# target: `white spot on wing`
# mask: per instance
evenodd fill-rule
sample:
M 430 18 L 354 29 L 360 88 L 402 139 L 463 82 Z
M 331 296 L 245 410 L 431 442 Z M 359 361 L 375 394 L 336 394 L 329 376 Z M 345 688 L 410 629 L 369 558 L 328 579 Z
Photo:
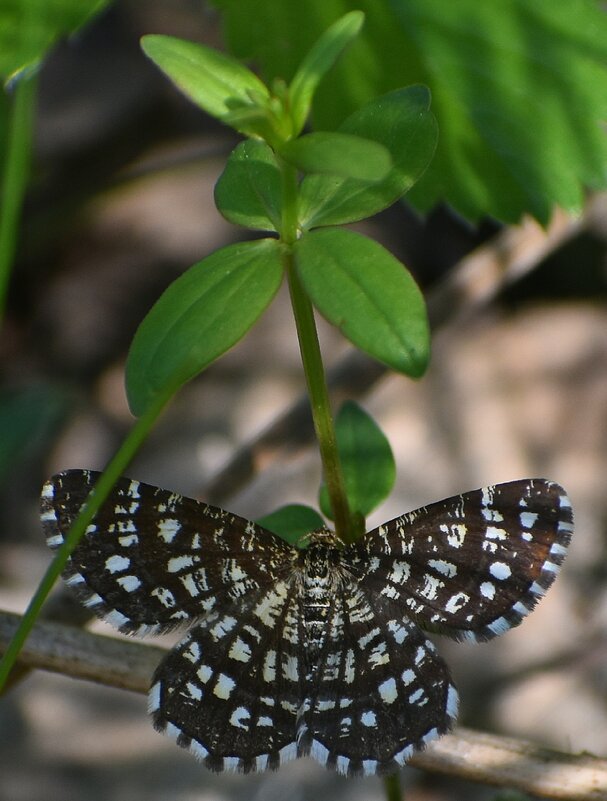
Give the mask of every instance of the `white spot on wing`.
M 191 573 L 188 573 L 184 575 L 179 577 L 181 582 L 188 593 L 192 597 L 196 597 L 199 593 L 198 587 L 195 582 Z
M 211 636 L 216 640 L 221 639 L 234 629 L 237 624 L 237 620 L 233 617 L 229 616 L 225 616 L 216 623 L 210 631 Z
M 379 685 L 378 690 L 383 701 L 388 704 L 392 704 L 397 699 L 398 695 L 396 684 L 394 678 L 390 678 Z
M 181 525 L 179 521 L 175 519 L 164 519 L 159 521 L 158 522 L 158 536 L 167 543 L 171 543 L 181 528 Z
M 166 725 L 164 732 L 169 738 L 175 740 L 179 737 L 182 732 L 178 727 L 173 724 L 169 722 Z
M 208 750 L 198 742 L 196 740 L 192 740 L 189 747 L 190 752 L 198 759 L 202 759 L 206 758 L 209 754 Z
M 290 743 L 285 746 L 279 751 L 279 758 L 281 763 L 293 760 L 297 757 L 297 748 L 295 743 Z
M 375 713 L 371 710 L 367 710 L 362 713 L 360 717 L 361 723 L 368 727 L 376 727 L 377 721 Z
M 407 669 L 402 672 L 401 678 L 404 685 L 407 686 L 415 680 L 416 676 L 415 672 L 411 669 Z
M 239 706 L 233 711 L 229 721 L 235 727 L 248 731 L 249 729 L 250 712 L 246 708 Z
M 84 605 L 89 608 L 92 608 L 101 604 L 103 604 L 103 599 L 96 593 L 94 593 L 84 601 Z
M 487 628 L 491 631 L 497 636 L 501 635 L 510 628 L 510 624 L 505 617 L 501 617 L 496 619 L 493 623 L 489 624 Z
M 533 512 L 524 511 L 520 513 L 519 517 L 520 521 L 522 527 L 528 529 L 532 528 L 536 522 L 538 518 L 538 514 Z
M 347 775 L 348 771 L 348 767 L 350 763 L 350 759 L 347 757 L 339 754 L 336 760 L 335 767 L 336 771 L 340 774 Z
M 446 561 L 442 560 L 429 560 L 427 564 L 437 572 L 447 577 L 452 578 L 457 574 L 457 569 L 456 565 Z
M 183 656 L 194 664 L 198 662 L 200 658 L 200 649 L 198 644 L 196 641 L 192 641 L 189 645 L 189 647 L 183 651 Z
M 268 683 L 274 682 L 276 675 L 276 650 L 270 650 L 265 653 L 263 668 L 263 679 Z
M 454 720 L 457 718 L 459 702 L 458 694 L 456 688 L 450 684 L 447 696 L 446 712 L 449 717 Z
M 470 598 L 467 594 L 463 592 L 459 592 L 450 597 L 448 601 L 445 605 L 445 611 L 453 614 L 461 609 L 465 604 L 469 602 Z
M 231 659 L 245 663 L 250 661 L 252 654 L 249 645 L 238 636 L 233 643 L 228 654 Z
M 494 562 L 489 566 L 489 571 L 494 578 L 501 581 L 508 579 L 511 575 L 511 571 L 510 566 L 503 562 Z
M 486 530 L 485 535 L 487 539 L 503 540 L 507 539 L 508 534 L 505 529 L 492 526 L 488 526 Z
M 213 675 L 213 670 L 208 665 L 202 664 L 196 673 L 196 674 L 202 683 L 206 684 Z
M 117 583 L 127 592 L 131 593 L 138 589 L 141 585 L 141 581 L 137 576 L 133 575 L 128 575 L 117 578 Z
M 221 672 L 218 677 L 217 682 L 213 690 L 213 694 L 220 699 L 227 700 L 230 696 L 235 686 L 234 680 Z
M 171 608 L 175 606 L 176 602 L 175 598 L 173 594 L 168 588 L 164 587 L 155 587 L 150 594 L 156 597 L 161 604 L 166 608 Z
M 525 605 L 520 602 L 516 602 L 513 607 L 513 611 L 514 611 L 522 617 L 526 616 L 530 611 Z
M 119 629 L 127 625 L 131 622 L 127 617 L 117 610 L 112 610 L 104 617 L 105 621 L 116 628 Z
M 126 557 L 119 555 L 115 554 L 106 559 L 105 565 L 105 569 L 112 573 L 118 572 L 122 572 L 129 568 L 130 564 L 130 559 Z
M 167 566 L 168 571 L 172 573 L 180 572 L 180 571 L 193 566 L 194 562 L 192 557 L 188 555 L 183 555 L 181 556 L 173 557 L 169 559 Z
M 420 591 L 420 594 L 429 600 L 433 600 L 437 597 L 438 591 L 446 585 L 434 576 L 426 573 L 424 576 L 425 583 L 423 587 Z
M 329 755 L 329 751 L 323 744 L 316 740 L 313 740 L 311 745 L 310 752 L 309 756 L 322 765 L 326 765 Z
M 440 530 L 447 535 L 447 541 L 450 546 L 457 549 L 463 546 L 467 531 L 466 525 L 462 523 L 463 524 L 453 524 L 449 525 L 443 524 L 440 525 Z
M 191 698 L 198 701 L 202 699 L 203 692 L 201 688 L 197 685 L 190 682 L 186 682 L 186 688 Z
M 148 695 L 148 712 L 152 713 L 158 710 L 160 706 L 160 692 L 161 686 L 160 682 L 156 682 L 151 688 Z
M 421 701 L 425 694 L 423 688 L 418 688 L 409 696 L 408 701 L 412 704 L 416 704 Z
M 404 765 L 413 754 L 414 750 L 413 746 L 409 745 L 404 748 L 399 752 L 394 755 L 394 760 L 398 763 L 396 764 Z
M 407 627 L 401 625 L 396 621 L 389 621 L 388 627 L 392 634 L 397 644 L 402 644 L 408 635 Z

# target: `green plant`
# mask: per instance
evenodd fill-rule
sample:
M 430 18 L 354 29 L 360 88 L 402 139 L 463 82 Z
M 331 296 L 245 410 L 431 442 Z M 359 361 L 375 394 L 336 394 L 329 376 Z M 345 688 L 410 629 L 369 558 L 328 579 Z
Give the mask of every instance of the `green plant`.
M 64 2 L 40 0 L 5 0 L 0 11 L 0 76 L 12 98 L 0 107 L 0 129 L 6 128 L 6 142 L 2 142 L 6 156 L 2 165 L 3 173 L 0 202 L 0 322 L 3 318 L 12 264 L 16 249 L 21 211 L 30 171 L 32 128 L 37 92 L 37 73 L 39 65 L 50 48 L 57 39 L 76 30 L 108 4 L 109 0 L 96 0 L 85 8 L 76 0 Z
M 220 250 L 193 267 L 169 288 L 141 325 L 132 346 L 127 367 L 127 388 L 132 411 L 140 418 L 126 442 L 115 457 L 46 576 L 25 617 L 22 630 L 1 666 L 5 676 L 23 637 L 74 544 L 170 398 L 182 384 L 197 375 L 247 333 L 272 300 L 282 280 L 288 282 L 325 476 L 319 505 L 344 541 L 351 541 L 363 530 L 365 517 L 391 490 L 394 468 L 389 446 L 370 418 L 354 405 L 344 407 L 333 424 L 315 328 L 313 306 L 342 332 L 354 345 L 403 374 L 419 377 L 428 361 L 428 329 L 423 300 L 407 269 L 376 242 L 336 226 L 360 220 L 387 207 L 410 189 L 425 171 L 434 154 L 437 136 L 428 90 L 420 86 L 393 90 L 359 106 L 332 132 L 303 133 L 319 83 L 360 28 L 362 16 L 355 11 L 334 24 L 305 57 L 288 85 L 277 79 L 268 86 L 237 61 L 200 46 L 167 37 L 150 36 L 144 40 L 144 50 L 194 102 L 247 137 L 233 152 L 216 189 L 216 206 L 229 221 L 270 235 Z M 323 521 L 315 510 L 291 505 L 263 518 L 263 524 L 293 542 Z M 545 193 L 533 211 L 547 219 Z M 513 216 L 518 207 L 505 207 L 504 216 Z M 574 207 L 579 199 L 575 192 L 568 203 Z M 436 198 L 431 192 L 422 205 Z M 475 213 L 474 202 L 464 209 Z
M 399 372 L 416 377 L 424 373 L 429 353 L 428 325 L 422 295 L 405 267 L 375 241 L 335 226 L 358 220 L 389 206 L 412 186 L 432 158 L 438 136 L 427 90 L 420 86 L 394 91 L 361 107 L 335 132 L 302 133 L 318 83 L 362 25 L 363 15 L 353 11 L 329 28 L 303 60 L 290 85 L 276 81 L 270 89 L 238 61 L 204 47 L 170 37 L 146 36 L 142 48 L 193 101 L 247 137 L 233 152 L 216 187 L 216 206 L 229 221 L 271 233 L 268 237 L 223 248 L 192 267 L 168 288 L 142 323 L 132 343 L 126 370 L 127 393 L 137 424 L 106 471 L 42 583 L 24 619 L 22 630 L 3 662 L 3 679 L 43 600 L 87 524 L 172 395 L 245 335 L 274 297 L 282 280 L 287 279 L 324 472 L 320 503 L 325 515 L 334 520 L 336 532 L 344 542 L 352 542 L 364 529 L 364 518 L 391 491 L 395 466 L 388 443 L 372 420 L 356 404 L 345 405 L 334 426 L 314 318 L 313 305 L 357 346 Z M 263 521 L 277 533 L 293 541 L 323 522 L 316 511 L 293 506 L 279 509 Z
M 314 100 L 314 121 L 321 129 L 331 129 L 365 102 L 396 87 L 419 81 L 430 88 L 441 135 L 434 160 L 406 199 L 423 213 L 444 201 L 466 218 L 476 220 L 486 215 L 517 224 L 523 214 L 531 214 L 544 224 L 550 219 L 555 205 L 575 213 L 582 208 L 585 189 L 606 186 L 607 144 L 603 124 L 607 110 L 606 96 L 607 20 L 602 3 L 591 0 L 556 0 L 550 3 L 533 0 L 502 0 L 494 4 L 467 0 L 446 3 L 442 0 L 358 0 L 344 4 L 342 0 L 308 0 L 304 3 L 285 3 L 280 0 L 213 0 L 224 14 L 228 44 L 234 53 L 259 65 L 267 79 L 293 75 L 300 59 L 323 29 L 347 8 L 358 8 L 366 14 L 366 26 L 343 61 L 323 80 Z

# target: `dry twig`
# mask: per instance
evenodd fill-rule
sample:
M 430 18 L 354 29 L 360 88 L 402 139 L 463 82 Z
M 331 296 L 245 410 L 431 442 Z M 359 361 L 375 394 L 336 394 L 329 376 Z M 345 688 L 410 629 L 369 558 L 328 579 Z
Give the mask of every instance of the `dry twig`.
M 499 737 L 459 727 L 455 733 L 430 744 L 426 751 L 415 756 L 409 763 L 413 766 L 491 785 L 510 787 L 546 798 L 570 801 L 607 801 L 607 761 L 587 755 L 573 755 L 542 748 L 532 743 L 511 738 Z M 132 641 L 102 636 L 61 624 L 44 622 L 36 625 L 21 653 L 20 664 L 29 668 L 40 668 L 70 676 L 142 693 L 147 691 L 153 671 L 166 651 L 161 648 Z M 0 612 L 0 654 L 5 650 L 18 625 L 19 616 Z

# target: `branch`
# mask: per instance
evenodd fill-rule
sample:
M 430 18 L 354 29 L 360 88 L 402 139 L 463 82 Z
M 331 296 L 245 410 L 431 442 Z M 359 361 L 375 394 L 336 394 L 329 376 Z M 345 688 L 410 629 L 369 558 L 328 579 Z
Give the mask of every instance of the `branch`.
M 415 767 L 479 782 L 516 789 L 545 798 L 573 801 L 604 801 L 607 796 L 607 761 L 590 756 L 568 754 L 546 749 L 529 742 L 486 734 L 459 727 L 456 732 L 430 744 L 425 752 L 416 754 L 408 763 Z M 29 668 L 40 668 L 63 674 L 141 693 L 147 692 L 153 671 L 166 652 L 163 648 L 141 644 L 136 641 L 97 635 L 61 624 L 45 622 L 35 626 L 20 655 L 20 665 Z M 4 652 L 19 623 L 19 615 L 0 612 L 0 653 Z

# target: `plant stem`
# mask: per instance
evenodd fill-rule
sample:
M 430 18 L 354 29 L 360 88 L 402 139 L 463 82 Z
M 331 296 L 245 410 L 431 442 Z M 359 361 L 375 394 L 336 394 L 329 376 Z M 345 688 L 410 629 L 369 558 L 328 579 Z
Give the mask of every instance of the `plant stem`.
M 0 663 L 0 690 L 4 685 L 23 645 L 35 622 L 40 610 L 54 583 L 61 573 L 68 559 L 88 525 L 107 497 L 113 486 L 146 438 L 157 419 L 173 393 L 173 386 L 170 391 L 157 396 L 156 400 L 137 421 L 99 479 L 80 514 L 75 520 L 42 579 L 24 614 L 20 624 Z
M 9 281 L 18 239 L 19 222 L 30 170 L 32 133 L 37 81 L 35 75 L 23 76 L 17 81 L 14 92 L 14 97 L 10 106 L 7 147 L 1 193 L 0 210 L 0 321 L 4 318 Z
M 404 796 L 402 794 L 399 775 L 395 773 L 384 777 L 383 781 L 386 798 L 386 801 L 403 801 Z
M 292 246 L 298 237 L 297 220 L 297 173 L 294 167 L 281 161 L 283 211 L 280 238 L 288 248 L 285 257 L 286 269 L 291 300 L 296 326 L 301 356 L 324 473 L 332 508 L 336 534 L 345 544 L 355 540 L 355 529 L 352 524 L 337 446 L 337 442 L 312 304 L 301 284 L 293 261 Z
M 324 475 L 331 503 L 336 533 L 345 544 L 354 540 L 354 529 L 351 523 L 344 481 L 338 454 L 334 424 L 331 412 L 325 376 L 312 306 L 300 282 L 293 264 L 291 253 L 289 253 L 287 270 L 290 293 L 297 331 L 303 367 L 309 394 L 312 414 L 324 470 Z

